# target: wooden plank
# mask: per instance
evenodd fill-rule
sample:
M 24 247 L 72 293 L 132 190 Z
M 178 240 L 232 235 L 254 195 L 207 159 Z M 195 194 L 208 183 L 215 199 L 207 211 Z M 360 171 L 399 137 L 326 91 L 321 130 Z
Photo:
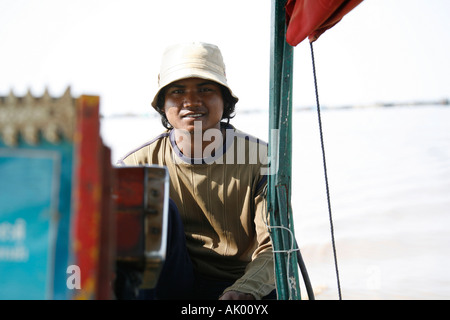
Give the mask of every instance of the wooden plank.
M 82 95 L 77 101 L 77 119 L 75 137 L 75 178 L 73 192 L 74 206 L 73 237 L 74 264 L 78 266 L 81 272 L 81 289 L 74 291 L 74 299 L 96 299 L 97 295 L 99 266 L 100 228 L 102 204 L 102 173 L 100 169 L 103 164 L 102 142 L 100 136 L 99 107 L 99 97 Z
M 100 216 L 100 226 L 99 267 L 97 271 L 98 282 L 97 283 L 97 299 L 102 300 L 108 300 L 114 298 L 111 286 L 114 280 L 116 255 L 116 221 L 115 217 L 116 215 L 111 196 L 112 189 L 116 182 L 116 177 L 111 162 L 111 151 L 109 147 L 103 146 L 102 148 L 103 152 L 102 159 L 103 163 L 102 168 L 102 208 Z

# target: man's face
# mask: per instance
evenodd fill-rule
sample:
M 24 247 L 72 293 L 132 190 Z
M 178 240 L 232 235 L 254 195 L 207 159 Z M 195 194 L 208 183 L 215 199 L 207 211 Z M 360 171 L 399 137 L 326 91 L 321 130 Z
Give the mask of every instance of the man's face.
M 170 124 L 176 129 L 186 130 L 192 133 L 194 130 L 194 122 L 200 122 L 202 131 L 213 128 L 220 129 L 220 123 L 224 109 L 224 103 L 221 91 L 220 85 L 213 81 L 197 78 L 189 78 L 174 82 L 168 85 L 165 91 L 165 101 L 163 110 Z M 197 123 L 197 129 L 199 124 Z

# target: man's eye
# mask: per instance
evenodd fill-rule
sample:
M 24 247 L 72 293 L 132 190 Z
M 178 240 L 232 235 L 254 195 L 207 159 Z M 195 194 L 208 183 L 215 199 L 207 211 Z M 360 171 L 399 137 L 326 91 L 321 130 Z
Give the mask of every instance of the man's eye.
M 213 89 L 209 87 L 203 87 L 198 90 L 201 92 L 209 92 L 213 91 Z

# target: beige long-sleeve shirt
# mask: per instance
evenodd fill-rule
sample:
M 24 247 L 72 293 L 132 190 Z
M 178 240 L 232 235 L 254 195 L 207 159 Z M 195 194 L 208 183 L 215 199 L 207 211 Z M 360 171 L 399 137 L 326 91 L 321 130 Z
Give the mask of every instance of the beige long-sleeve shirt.
M 274 288 L 274 267 L 272 246 L 267 226 L 268 220 L 265 214 L 265 197 L 267 153 L 267 144 L 228 125 L 226 137 L 222 147 L 211 151 L 200 159 L 188 158 L 181 153 L 175 142 L 172 131 L 167 131 L 126 156 L 120 161 L 122 165 L 133 165 L 157 164 L 168 167 L 170 179 L 170 196 L 178 207 L 184 226 L 189 254 L 196 270 L 204 276 L 219 279 L 235 281 L 233 285 L 224 291 L 234 290 L 251 294 L 258 299 L 270 293 Z

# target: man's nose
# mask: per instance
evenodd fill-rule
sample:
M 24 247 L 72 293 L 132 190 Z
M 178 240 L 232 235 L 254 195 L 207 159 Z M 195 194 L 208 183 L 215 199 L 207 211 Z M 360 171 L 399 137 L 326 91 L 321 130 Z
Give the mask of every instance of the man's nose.
M 190 107 L 196 107 L 201 105 L 201 98 L 199 94 L 194 90 L 188 90 L 187 92 L 186 90 L 185 96 L 183 102 L 183 106 L 187 108 Z

